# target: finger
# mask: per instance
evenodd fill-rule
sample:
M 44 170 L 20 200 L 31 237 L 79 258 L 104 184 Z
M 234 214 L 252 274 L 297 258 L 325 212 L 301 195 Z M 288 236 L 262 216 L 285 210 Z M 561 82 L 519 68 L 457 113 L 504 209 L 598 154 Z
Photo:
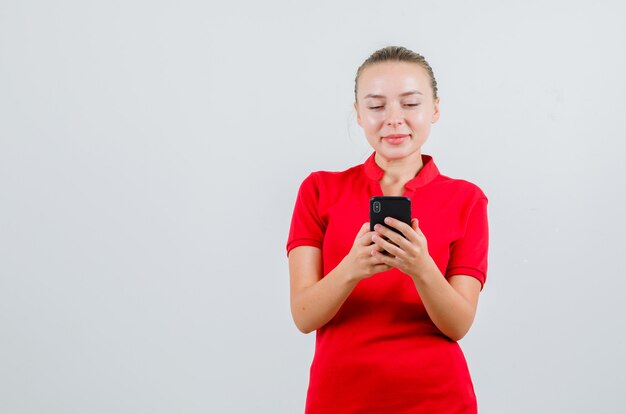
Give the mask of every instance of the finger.
M 383 258 L 389 257 L 383 253 L 377 251 L 373 251 L 370 260 L 369 258 L 368 266 L 373 267 L 379 266 L 382 265 L 388 266 L 388 264 L 387 264 L 382 261 L 382 257 Z
M 419 227 L 419 220 L 415 218 L 411 220 L 411 227 L 413 231 L 413 235 L 411 241 L 416 244 L 422 245 L 426 242 L 426 238 L 424 234 L 420 228 Z
M 375 231 L 386 238 L 394 244 L 404 249 L 408 248 L 411 242 L 403 235 L 393 230 L 381 225 L 377 225 Z
M 372 237 L 375 233 L 376 232 L 372 232 L 368 231 L 355 240 L 355 244 L 357 245 L 364 246 L 370 246 L 373 244 Z
M 377 244 L 373 241 L 372 240 L 370 247 L 375 250 L 380 252 L 384 252 L 385 250 L 381 245 Z
M 396 244 L 386 240 L 378 235 L 374 235 L 373 240 L 377 246 L 380 246 L 383 250 L 387 252 L 393 256 L 397 256 L 403 254 L 403 249 Z M 408 243 L 404 238 L 396 233 L 396 237 L 401 238 L 403 243 Z M 396 232 L 391 231 L 394 233 Z
M 369 222 L 367 222 L 363 224 L 359 230 L 355 238 L 356 239 L 357 239 L 362 236 L 368 232 L 369 232 Z
M 385 218 L 385 223 L 393 227 L 402 232 L 406 239 L 410 241 L 413 245 L 419 243 L 420 239 L 424 237 L 418 226 L 416 231 L 414 226 L 417 226 L 417 219 L 411 219 L 411 226 L 399 220 L 389 217 Z M 389 223 L 386 222 L 389 221 Z
M 423 236 L 423 233 L 419 227 L 419 221 L 417 218 L 413 218 L 411 221 L 411 227 L 418 235 Z
M 363 224 L 357 233 L 354 240 L 355 240 L 355 243 L 362 244 L 363 244 L 361 238 L 365 236 L 369 231 L 369 222 L 368 224 L 367 222 Z
M 395 260 L 395 256 L 385 254 L 377 251 L 373 251 L 372 254 L 375 259 L 380 263 L 391 267 L 394 267 Z
M 379 264 L 372 267 L 372 273 L 378 273 L 386 271 L 391 270 L 393 267 L 386 264 Z
M 396 229 L 402 233 L 405 237 L 409 237 L 407 235 L 413 230 L 412 227 L 402 221 L 399 220 L 392 217 L 386 217 L 384 220 L 385 224 L 386 224 Z
M 381 246 L 377 244 L 372 241 L 371 243 L 373 244 L 367 246 L 369 250 L 368 253 L 370 256 L 373 256 L 375 251 L 376 252 L 381 253 L 385 253 L 385 249 Z

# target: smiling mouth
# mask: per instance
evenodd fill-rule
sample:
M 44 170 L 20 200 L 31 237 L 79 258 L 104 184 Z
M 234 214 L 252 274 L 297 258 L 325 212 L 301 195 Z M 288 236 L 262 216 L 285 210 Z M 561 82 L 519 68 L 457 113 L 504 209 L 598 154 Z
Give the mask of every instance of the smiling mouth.
M 397 134 L 399 135 L 391 135 L 384 137 L 383 136 L 383 140 L 389 143 L 389 144 L 396 145 L 403 143 L 405 141 L 410 138 L 410 135 L 406 134 L 405 135 L 401 135 Z

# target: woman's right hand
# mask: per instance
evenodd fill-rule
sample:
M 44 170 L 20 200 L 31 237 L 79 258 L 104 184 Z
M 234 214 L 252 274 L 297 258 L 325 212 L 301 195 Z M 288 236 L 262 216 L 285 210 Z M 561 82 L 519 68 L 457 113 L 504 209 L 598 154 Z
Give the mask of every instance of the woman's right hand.
M 339 264 L 324 277 L 322 273 L 323 269 L 322 252 L 320 248 L 309 246 L 297 246 L 289 252 L 290 284 L 290 298 L 292 315 L 298 329 L 304 333 L 308 333 L 323 326 L 332 319 L 359 281 L 391 268 L 372 255 L 373 250 L 383 250 L 372 242 L 372 237 L 375 232 L 369 231 L 369 223 L 365 223 L 361 228 L 355 238 L 352 248 Z
M 350 251 L 344 258 L 341 263 L 342 266 L 351 279 L 358 281 L 370 277 L 375 274 L 392 269 L 392 267 L 379 261 L 372 253 L 374 251 L 384 251 L 372 242 L 372 236 L 376 233 L 369 230 L 370 222 L 366 222 L 362 226 L 356 236 L 352 247 Z

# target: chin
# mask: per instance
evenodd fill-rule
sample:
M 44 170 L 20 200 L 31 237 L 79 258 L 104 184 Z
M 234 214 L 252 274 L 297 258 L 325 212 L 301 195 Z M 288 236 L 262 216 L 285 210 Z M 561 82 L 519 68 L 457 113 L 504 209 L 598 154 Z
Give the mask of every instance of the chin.
M 383 146 L 381 148 L 380 146 L 376 149 L 375 149 L 378 154 L 386 159 L 391 160 L 396 160 L 405 158 L 410 156 L 420 151 L 420 148 L 410 147 L 405 147 L 391 148 Z

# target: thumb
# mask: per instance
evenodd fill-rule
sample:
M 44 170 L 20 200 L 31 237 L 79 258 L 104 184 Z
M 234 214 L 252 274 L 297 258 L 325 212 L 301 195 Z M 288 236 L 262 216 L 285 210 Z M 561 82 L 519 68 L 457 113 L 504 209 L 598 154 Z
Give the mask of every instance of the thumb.
M 419 228 L 419 220 L 417 218 L 413 218 L 411 221 L 411 227 L 417 232 L 421 232 Z
M 366 242 L 360 241 L 359 243 L 359 239 L 361 239 L 369 230 L 369 222 L 367 222 L 362 225 L 354 239 L 354 244 L 362 244 Z M 370 243 L 365 243 L 368 244 Z
M 365 222 L 359 230 L 357 234 L 356 238 L 358 238 L 369 232 L 369 222 Z
M 419 220 L 415 218 L 411 220 L 411 226 L 417 235 L 425 239 L 425 235 L 424 234 L 419 227 Z

